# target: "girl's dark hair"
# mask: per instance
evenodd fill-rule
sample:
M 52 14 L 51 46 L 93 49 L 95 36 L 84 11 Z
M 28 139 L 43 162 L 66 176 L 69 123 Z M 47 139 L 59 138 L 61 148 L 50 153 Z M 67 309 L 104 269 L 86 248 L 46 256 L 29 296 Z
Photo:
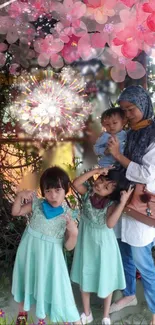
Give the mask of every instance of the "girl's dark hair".
M 40 187 L 42 196 L 44 197 L 44 190 L 47 189 L 54 188 L 58 188 L 62 187 L 65 191 L 65 193 L 66 195 L 69 190 L 70 181 L 69 177 L 65 171 L 59 167 L 55 166 L 56 167 L 52 167 L 45 170 L 41 176 L 40 181 Z
M 109 195 L 110 200 L 116 201 L 120 201 L 120 196 L 121 198 L 120 192 L 124 190 L 126 191 L 128 190 L 130 185 L 131 185 L 131 182 L 128 180 L 127 179 L 122 171 L 117 169 L 111 169 L 106 176 L 100 175 L 99 178 L 103 177 L 108 180 L 111 181 L 116 182 L 116 187 L 114 191 Z

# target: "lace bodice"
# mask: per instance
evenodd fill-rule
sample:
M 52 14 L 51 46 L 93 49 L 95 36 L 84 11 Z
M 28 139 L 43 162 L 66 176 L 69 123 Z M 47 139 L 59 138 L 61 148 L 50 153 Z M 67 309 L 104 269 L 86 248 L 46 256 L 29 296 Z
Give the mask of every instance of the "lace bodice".
M 63 238 L 66 228 L 66 220 L 64 217 L 72 214 L 72 210 L 68 207 L 66 203 L 63 204 L 64 213 L 59 216 L 56 217 L 51 219 L 46 219 L 46 218 L 42 210 L 42 206 L 41 204 L 43 200 L 35 197 L 32 204 L 32 216 L 30 220 L 30 226 L 31 228 L 48 236 L 50 236 L 58 238 Z
M 84 219 L 88 219 L 91 223 L 93 227 L 94 224 L 94 228 L 96 224 L 96 226 L 101 226 L 101 227 L 105 225 L 106 223 L 106 216 L 108 207 L 114 202 L 110 201 L 106 204 L 105 208 L 101 209 L 97 209 L 92 206 L 90 199 L 91 192 L 89 189 L 88 191 L 83 197 L 82 217 Z

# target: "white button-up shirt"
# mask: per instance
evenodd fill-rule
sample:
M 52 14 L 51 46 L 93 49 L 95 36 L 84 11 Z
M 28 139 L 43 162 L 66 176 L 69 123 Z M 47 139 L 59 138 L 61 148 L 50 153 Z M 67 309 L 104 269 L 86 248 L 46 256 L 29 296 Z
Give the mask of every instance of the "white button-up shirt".
M 134 246 L 140 247 L 145 246 L 149 244 L 154 240 L 155 236 L 155 228 L 146 225 L 125 214 L 123 214 L 121 218 L 115 227 L 115 231 L 117 238 L 121 238 L 122 241 Z M 155 143 L 152 143 L 147 149 L 143 157 L 141 165 L 131 161 L 126 171 L 126 176 L 128 180 L 137 182 L 138 183 L 146 184 L 146 188 L 151 192 L 155 194 Z

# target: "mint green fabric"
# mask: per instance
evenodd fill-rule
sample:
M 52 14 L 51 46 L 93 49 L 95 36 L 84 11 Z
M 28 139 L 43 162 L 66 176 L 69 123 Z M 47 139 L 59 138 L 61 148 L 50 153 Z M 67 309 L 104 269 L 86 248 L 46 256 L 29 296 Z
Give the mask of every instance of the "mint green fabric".
M 24 302 L 24 310 L 29 311 L 32 304 L 36 304 L 36 316 L 41 319 L 44 319 L 48 315 L 52 322 L 71 322 L 78 321 L 80 318 L 78 311 L 75 304 L 68 272 L 63 253 L 63 247 L 64 235 L 66 227 L 66 222 L 62 215 L 53 219 L 48 220 L 44 216 L 40 207 L 41 200 L 35 199 L 33 203 L 33 214 L 29 225 L 26 229 L 23 235 L 19 246 L 17 252 L 13 273 L 12 293 L 16 302 Z
M 77 244 L 75 250 L 71 274 L 71 280 L 74 282 L 79 284 L 81 289 L 85 292 L 95 292 L 99 297 L 104 298 L 106 297 L 115 290 L 119 289 L 123 290 L 126 286 L 123 267 L 120 253 L 116 238 L 113 229 L 109 229 L 106 224 L 106 213 L 110 203 L 103 209 L 96 209 L 92 207 L 89 197 L 90 192 L 89 190 L 83 198 L 83 207 L 80 222 L 78 238 Z

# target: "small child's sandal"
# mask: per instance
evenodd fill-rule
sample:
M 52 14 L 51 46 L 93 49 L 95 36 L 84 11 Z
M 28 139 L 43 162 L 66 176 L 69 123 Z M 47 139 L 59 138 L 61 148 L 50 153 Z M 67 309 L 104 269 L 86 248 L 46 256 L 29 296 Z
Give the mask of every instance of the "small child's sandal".
M 17 317 L 16 324 L 17 325 L 27 325 L 27 318 L 28 316 L 26 312 L 20 312 Z

